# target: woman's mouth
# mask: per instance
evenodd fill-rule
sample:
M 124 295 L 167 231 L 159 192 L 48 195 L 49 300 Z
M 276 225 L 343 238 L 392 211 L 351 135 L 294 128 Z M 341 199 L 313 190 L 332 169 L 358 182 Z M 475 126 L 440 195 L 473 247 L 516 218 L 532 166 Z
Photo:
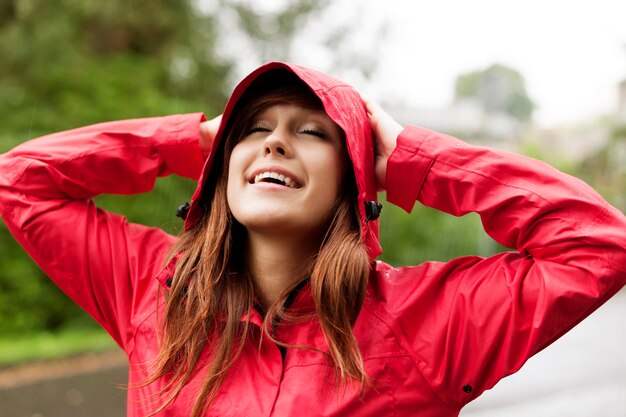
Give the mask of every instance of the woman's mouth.
M 295 189 L 302 187 L 296 181 L 290 177 L 277 172 L 268 170 L 259 173 L 252 178 L 251 184 L 262 183 L 271 183 L 280 185 Z

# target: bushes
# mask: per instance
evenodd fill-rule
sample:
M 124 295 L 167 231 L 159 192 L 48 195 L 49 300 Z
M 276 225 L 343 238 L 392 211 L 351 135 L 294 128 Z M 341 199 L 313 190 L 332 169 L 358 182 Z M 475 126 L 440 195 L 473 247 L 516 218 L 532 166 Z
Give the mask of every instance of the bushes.
M 430 260 L 445 261 L 461 256 L 472 255 L 488 256 L 504 249 L 485 234 L 477 214 L 472 214 L 459 218 L 455 217 L 421 205 L 417 203 L 410 215 L 389 203 L 385 203 L 381 218 L 381 225 L 380 234 L 383 251 L 381 258 L 392 265 L 413 265 Z

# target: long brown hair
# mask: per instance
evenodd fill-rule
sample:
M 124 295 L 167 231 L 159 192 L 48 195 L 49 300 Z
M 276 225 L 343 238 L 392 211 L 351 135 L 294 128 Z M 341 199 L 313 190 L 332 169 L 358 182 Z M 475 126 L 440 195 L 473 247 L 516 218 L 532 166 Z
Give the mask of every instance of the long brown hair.
M 250 322 L 241 319 L 254 307 L 255 287 L 241 254 L 245 253 L 245 230 L 232 216 L 227 203 L 228 160 L 235 145 L 241 138 L 255 114 L 274 104 L 293 103 L 307 108 L 323 109 L 322 102 L 299 79 L 286 71 L 272 71 L 255 82 L 240 100 L 226 128 L 227 135 L 217 154 L 224 158 L 216 158 L 205 188 L 207 195 L 202 196 L 204 216 L 196 226 L 184 233 L 171 250 L 168 260 L 179 257 L 167 299 L 160 348 L 154 373 L 144 384 L 149 384 L 160 378 L 167 378 L 168 382 L 159 393 L 165 398 L 153 415 L 166 408 L 201 367 L 206 374 L 191 413 L 192 417 L 201 417 L 216 397 L 231 367 L 239 356 L 250 332 Z M 311 291 L 316 307 L 316 314 L 328 345 L 326 354 L 339 382 L 357 381 L 364 388 L 369 383 L 359 348 L 352 329 L 363 304 L 369 271 L 369 260 L 361 236 L 356 187 L 352 167 L 347 167 L 346 183 L 338 200 L 325 237 L 309 268 Z M 298 283 L 283 291 L 283 295 L 265 313 L 263 326 L 265 335 L 280 345 L 289 346 L 274 338 L 270 329 L 272 319 L 287 317 L 284 307 L 287 295 Z M 209 353 L 207 363 L 201 360 L 206 349 Z

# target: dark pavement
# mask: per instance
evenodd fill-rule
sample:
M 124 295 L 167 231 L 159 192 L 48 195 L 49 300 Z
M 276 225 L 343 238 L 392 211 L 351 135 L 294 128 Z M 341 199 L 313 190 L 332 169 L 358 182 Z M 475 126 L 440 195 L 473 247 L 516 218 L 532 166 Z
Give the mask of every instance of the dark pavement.
M 101 369 L 94 373 L 80 374 L 52 379 L 43 380 L 30 384 L 8 389 L 0 390 L 0 417 L 122 417 L 126 415 L 126 391 L 116 386 L 127 382 L 127 370 L 125 366 L 111 368 Z

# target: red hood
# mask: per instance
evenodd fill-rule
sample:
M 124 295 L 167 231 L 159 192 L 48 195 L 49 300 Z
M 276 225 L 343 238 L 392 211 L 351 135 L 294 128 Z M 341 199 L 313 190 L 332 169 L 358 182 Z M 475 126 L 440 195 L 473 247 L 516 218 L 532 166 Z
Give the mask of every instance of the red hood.
M 199 221 L 202 211 L 198 203 L 211 168 L 216 150 L 223 138 L 223 132 L 229 118 L 236 104 L 248 87 L 263 73 L 277 69 L 286 69 L 298 76 L 319 97 L 327 113 L 345 132 L 348 152 L 353 166 L 358 190 L 359 210 L 363 233 L 362 237 L 372 260 L 380 254 L 381 250 L 378 239 L 378 220 L 367 221 L 365 206 L 366 202 L 376 200 L 376 189 L 374 173 L 374 152 L 372 136 L 364 105 L 359 95 L 354 88 L 326 74 L 296 65 L 278 62 L 270 62 L 258 68 L 240 82 L 235 89 L 226 106 L 221 123 L 210 153 L 206 161 L 195 192 L 193 196 L 185 223 L 185 230 L 189 230 Z

